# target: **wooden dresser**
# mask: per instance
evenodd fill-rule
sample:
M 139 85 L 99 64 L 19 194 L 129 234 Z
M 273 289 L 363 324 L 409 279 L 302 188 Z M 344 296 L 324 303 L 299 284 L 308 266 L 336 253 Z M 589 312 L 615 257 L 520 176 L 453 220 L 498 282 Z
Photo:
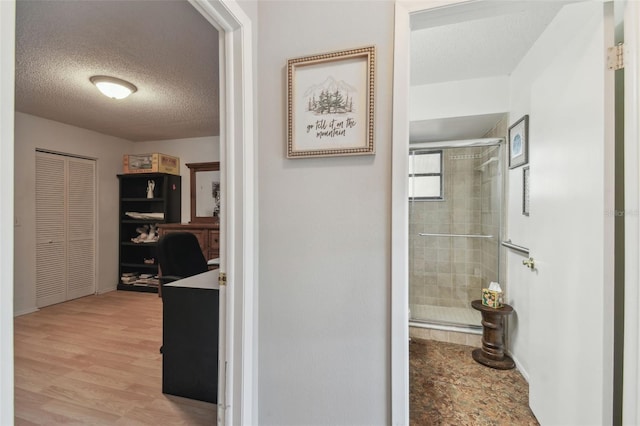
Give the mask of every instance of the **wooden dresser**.
M 159 227 L 159 235 L 161 236 L 171 232 L 189 232 L 196 235 L 204 256 L 208 260 L 220 257 L 219 256 L 219 224 L 215 223 L 191 223 L 189 224 L 173 223 L 161 224 Z

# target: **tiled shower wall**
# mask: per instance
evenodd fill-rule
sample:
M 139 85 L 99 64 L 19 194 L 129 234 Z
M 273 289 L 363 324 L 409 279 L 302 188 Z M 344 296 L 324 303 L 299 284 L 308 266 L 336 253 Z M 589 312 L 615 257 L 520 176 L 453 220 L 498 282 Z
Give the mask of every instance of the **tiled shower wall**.
M 444 201 L 417 201 L 410 203 L 410 240 L 411 248 L 409 303 L 453 307 L 468 307 L 470 299 L 477 298 L 480 291 L 482 280 L 482 263 L 481 240 L 476 238 L 419 236 L 419 233 L 458 234 L 480 234 L 481 226 L 481 181 L 475 177 L 475 166 L 482 157 L 483 148 L 462 148 L 443 150 L 443 179 Z
M 409 297 L 410 305 L 428 305 L 469 308 L 472 300 L 480 298 L 482 287 L 487 286 L 490 281 L 498 281 L 499 259 L 499 238 L 501 207 L 501 183 L 500 162 L 488 160 L 501 154 L 495 147 L 445 149 L 443 153 L 444 201 L 418 201 L 410 203 L 410 274 Z M 419 236 L 419 233 L 430 233 L 492 235 L 491 239 L 456 237 L 437 237 Z M 501 120 L 490 133 L 502 134 L 497 137 L 504 137 L 506 120 Z M 487 137 L 498 136 L 489 133 Z

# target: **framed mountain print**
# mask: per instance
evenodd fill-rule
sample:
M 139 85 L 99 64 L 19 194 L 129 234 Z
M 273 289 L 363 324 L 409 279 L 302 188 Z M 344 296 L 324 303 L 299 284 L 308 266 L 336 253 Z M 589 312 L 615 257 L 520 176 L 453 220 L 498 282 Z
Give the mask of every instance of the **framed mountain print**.
M 366 47 L 292 59 L 287 62 L 288 85 L 287 90 L 287 158 L 300 158 L 374 154 L 374 98 L 375 46 Z

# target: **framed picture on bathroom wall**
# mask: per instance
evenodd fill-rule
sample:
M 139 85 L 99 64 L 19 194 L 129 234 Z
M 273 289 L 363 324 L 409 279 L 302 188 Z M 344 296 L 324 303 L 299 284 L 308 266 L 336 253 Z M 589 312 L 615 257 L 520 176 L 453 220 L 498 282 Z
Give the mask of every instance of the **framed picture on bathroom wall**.
M 371 46 L 287 60 L 287 158 L 301 158 L 374 154 L 374 98 L 375 46 Z
M 509 141 L 509 168 L 512 169 L 524 165 L 528 163 L 528 128 L 529 116 L 525 115 L 509 127 L 508 133 Z

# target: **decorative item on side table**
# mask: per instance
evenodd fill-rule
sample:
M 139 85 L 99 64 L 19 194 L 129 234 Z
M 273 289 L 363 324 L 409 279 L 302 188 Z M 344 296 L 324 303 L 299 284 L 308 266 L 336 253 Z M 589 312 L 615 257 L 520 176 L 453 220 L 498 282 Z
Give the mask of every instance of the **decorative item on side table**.
M 288 121 L 287 158 L 295 158 L 374 154 L 374 100 L 375 46 L 353 49 L 292 59 L 287 62 L 288 84 L 287 95 Z
M 503 299 L 502 292 L 501 288 L 499 284 L 495 282 L 491 282 L 488 288 L 482 288 L 482 304 L 486 306 L 494 308 L 498 308 L 502 307 L 503 303 Z
M 524 165 L 528 163 L 528 148 L 529 142 L 528 138 L 529 116 L 525 115 L 516 122 L 510 127 L 508 132 L 509 138 L 509 168 L 512 169 Z

